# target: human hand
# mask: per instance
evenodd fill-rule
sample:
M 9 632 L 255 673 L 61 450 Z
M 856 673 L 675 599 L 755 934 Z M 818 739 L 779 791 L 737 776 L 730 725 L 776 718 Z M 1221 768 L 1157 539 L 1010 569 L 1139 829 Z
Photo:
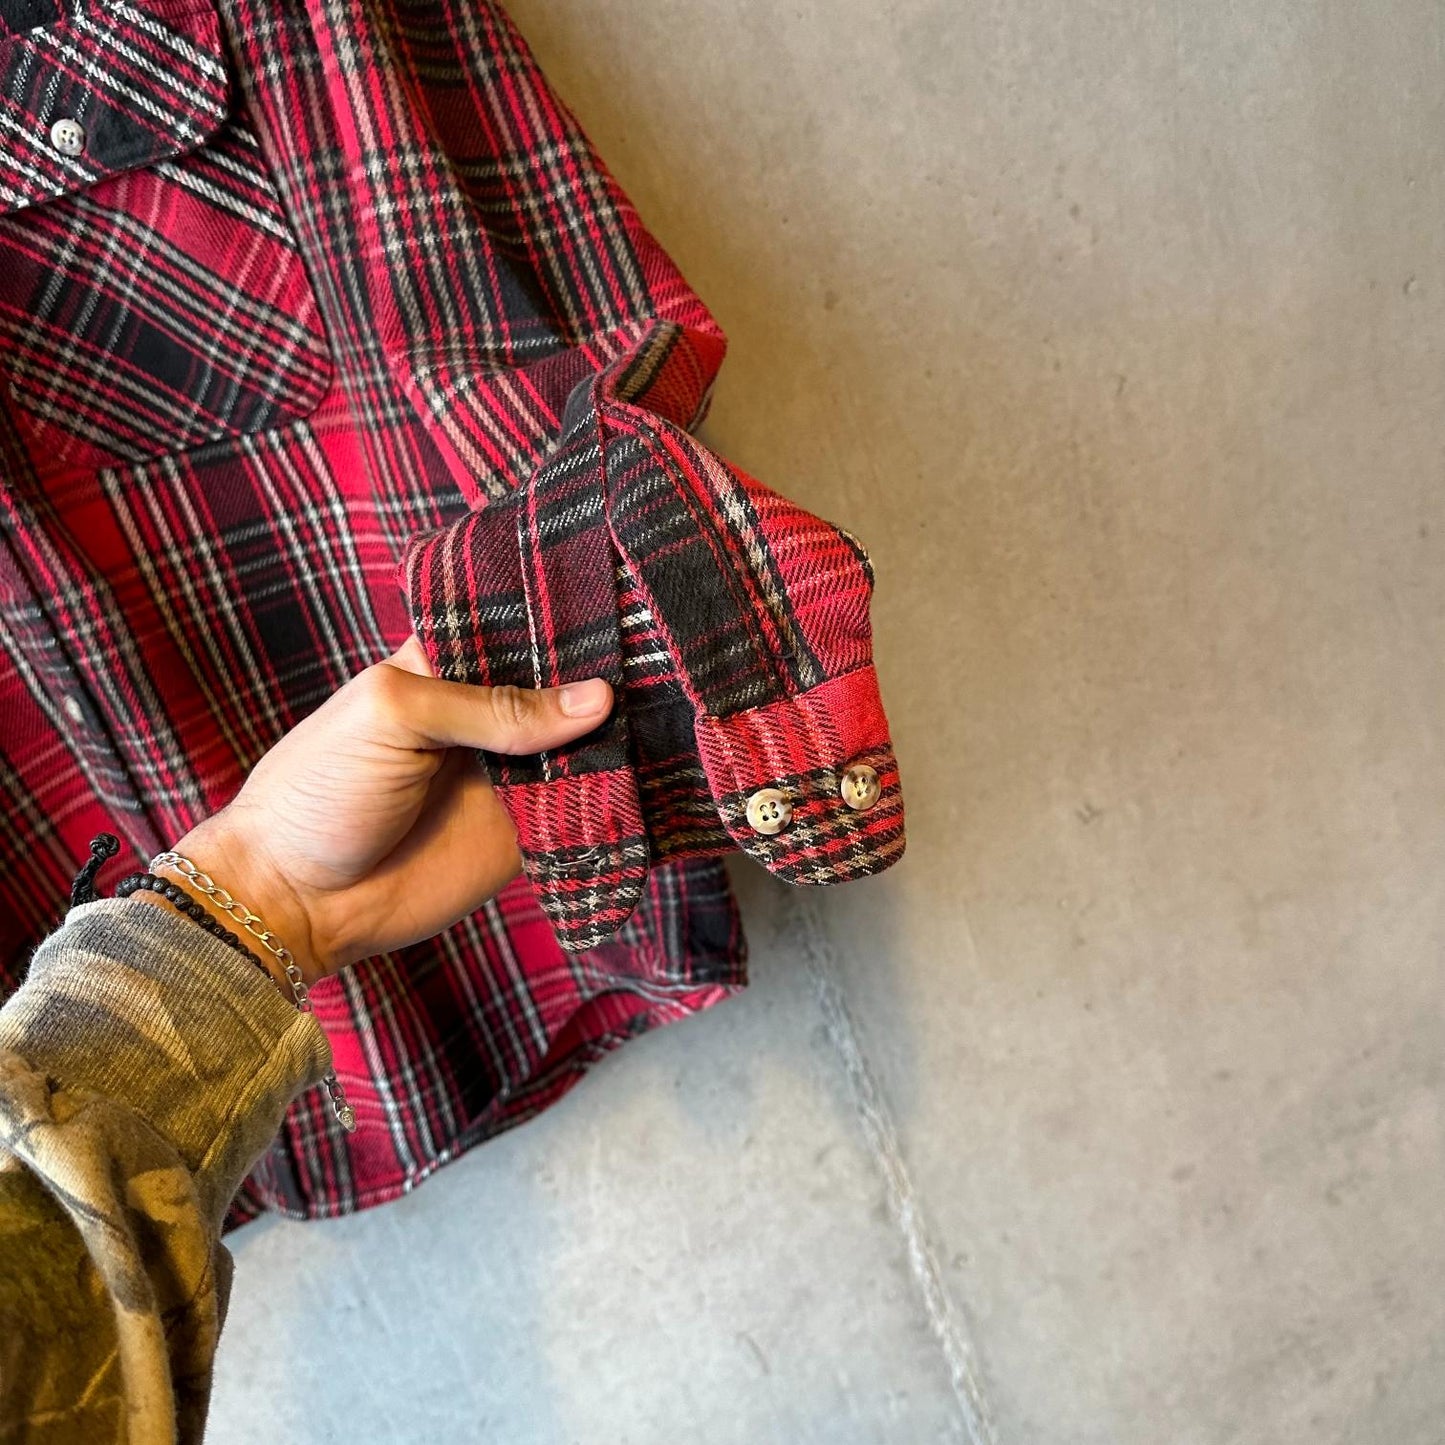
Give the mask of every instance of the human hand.
M 512 824 L 474 755 L 474 749 L 523 754 L 558 746 L 601 725 L 612 705 L 611 688 L 597 678 L 555 689 L 488 688 L 435 679 L 414 636 L 392 657 L 361 672 L 281 740 L 259 762 L 232 803 L 179 840 L 174 848 L 250 908 L 292 953 L 308 982 L 368 956 L 431 937 L 481 905 L 520 872 L 520 858 Z M 175 870 L 163 870 L 176 883 L 187 881 Z

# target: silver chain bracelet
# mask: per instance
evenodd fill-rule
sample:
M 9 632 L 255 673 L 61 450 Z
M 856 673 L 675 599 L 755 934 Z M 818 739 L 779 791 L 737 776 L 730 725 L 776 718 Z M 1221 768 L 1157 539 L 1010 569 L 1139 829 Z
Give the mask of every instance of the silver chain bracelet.
M 296 1007 L 300 1012 L 314 1013 L 308 988 L 292 954 L 264 924 L 263 920 L 196 866 L 192 861 L 173 851 L 165 851 L 151 859 L 149 866 L 153 873 L 163 866 L 176 871 L 198 892 L 205 896 L 256 939 L 281 965 L 291 989 Z M 355 1112 L 347 1101 L 342 1087 L 333 1068 L 323 1079 L 335 1116 L 347 1133 L 355 1132 L 356 1124 Z

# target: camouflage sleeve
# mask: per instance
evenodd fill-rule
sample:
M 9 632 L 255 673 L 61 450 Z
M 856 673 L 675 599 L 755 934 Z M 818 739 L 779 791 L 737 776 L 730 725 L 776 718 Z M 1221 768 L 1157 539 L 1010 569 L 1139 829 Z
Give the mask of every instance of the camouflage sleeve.
M 200 1439 L 210 1391 L 212 1360 L 229 1290 L 231 1258 L 220 1242 L 221 1219 L 243 1176 L 274 1135 L 287 1103 L 329 1067 L 329 1048 L 313 1017 L 298 1013 L 253 965 L 170 909 L 147 900 L 105 900 L 78 907 L 37 952 L 22 986 L 0 1012 L 0 1439 L 44 1440 L 48 1445 L 123 1440 L 136 1445 Z

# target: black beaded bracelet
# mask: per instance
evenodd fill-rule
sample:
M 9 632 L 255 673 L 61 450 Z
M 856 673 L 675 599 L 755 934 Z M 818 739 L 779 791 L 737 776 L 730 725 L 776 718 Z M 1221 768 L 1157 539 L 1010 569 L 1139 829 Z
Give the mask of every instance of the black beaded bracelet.
M 284 995 L 285 989 L 266 963 L 189 892 L 152 871 L 158 866 L 173 867 L 216 905 L 254 933 L 283 969 L 292 999 L 298 1012 L 313 1013 L 310 993 L 303 974 L 293 955 L 269 932 L 256 930 L 262 919 L 218 885 L 191 860 L 172 850 L 155 855 L 147 871 L 128 876 L 116 887 L 115 896 L 124 899 L 143 889 L 163 898 L 207 932 L 249 959 Z M 120 849 L 118 841 L 113 835 L 102 834 L 91 845 L 92 857 L 83 866 L 72 891 L 72 903 L 81 904 L 96 900 L 94 881 L 101 866 Z M 350 1104 L 333 1067 L 322 1078 L 337 1121 L 349 1135 L 357 1128 L 356 1112 Z
M 139 891 L 150 891 L 167 900 L 181 913 L 195 922 L 205 931 L 240 953 L 274 982 L 274 977 L 260 957 L 246 946 L 235 932 L 227 928 L 185 890 L 168 880 L 149 872 L 131 874 L 116 885 L 114 897 L 125 898 Z

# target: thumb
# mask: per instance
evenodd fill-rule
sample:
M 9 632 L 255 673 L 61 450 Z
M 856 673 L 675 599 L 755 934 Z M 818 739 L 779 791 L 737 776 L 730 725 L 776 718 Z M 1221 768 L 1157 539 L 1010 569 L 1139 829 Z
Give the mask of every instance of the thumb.
M 527 689 L 508 686 L 487 687 L 438 679 L 386 661 L 366 670 L 355 679 L 379 729 L 395 745 L 431 749 L 454 746 L 480 748 L 499 753 L 526 754 L 542 751 L 576 739 L 600 725 L 612 709 L 613 691 L 603 679 L 593 678 L 547 689 Z

